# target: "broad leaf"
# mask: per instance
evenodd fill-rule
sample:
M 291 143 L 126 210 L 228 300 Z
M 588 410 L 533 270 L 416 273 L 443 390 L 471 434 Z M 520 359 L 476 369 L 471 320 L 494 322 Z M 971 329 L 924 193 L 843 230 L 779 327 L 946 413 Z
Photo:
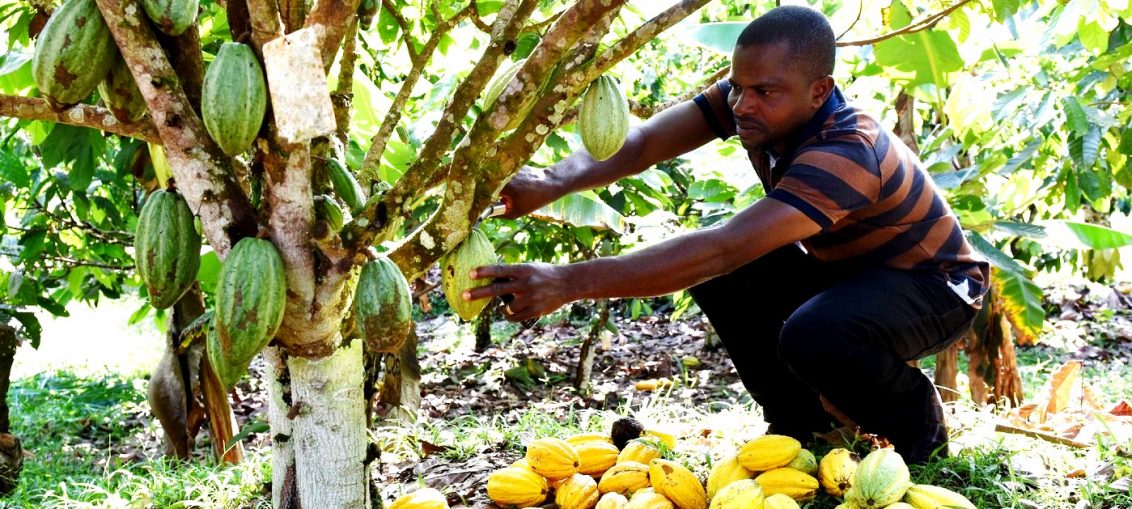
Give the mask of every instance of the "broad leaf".
M 965 234 L 968 240 L 974 249 L 982 255 L 993 265 L 1003 270 L 1017 273 L 1025 275 L 1026 271 L 1018 262 L 995 246 L 979 233 L 972 231 L 966 231 Z
M 1042 238 L 1046 236 L 1046 228 L 1040 225 L 1025 223 L 1021 223 L 1006 221 L 995 221 L 994 228 L 1008 233 L 1012 235 L 1031 238 Z
M 1089 123 L 1084 110 L 1076 98 L 1071 96 L 1064 99 L 1063 107 L 1066 115 L 1067 124 L 1071 131 L 1081 134 L 1085 133 L 1089 128 Z
M 585 226 L 603 229 L 608 229 L 620 234 L 624 232 L 625 226 L 625 218 L 615 210 L 610 207 L 591 191 L 569 194 L 542 208 L 532 213 L 531 216 L 552 221 L 564 223 L 576 226 Z
M 699 24 L 689 29 L 686 35 L 701 46 L 729 55 L 733 52 L 736 41 L 743 30 L 747 26 L 748 22 L 718 22 Z
M 1094 249 L 1113 249 L 1132 245 L 1132 234 L 1107 227 L 1093 224 L 1070 221 L 1050 221 L 1046 225 L 1052 239 L 1058 244 L 1064 247 L 1072 247 Z
M 56 166 L 69 164 L 69 184 L 71 189 L 77 191 L 83 191 L 89 186 L 93 178 L 98 156 L 105 151 L 105 141 L 96 130 L 66 125 L 56 125 L 41 146 L 41 154 L 45 166 L 51 168 Z
M 992 277 L 994 281 L 1007 318 L 1014 327 L 1020 342 L 1027 344 L 1033 344 L 1040 334 L 1044 324 L 1045 311 L 1042 305 L 1042 289 L 1023 274 L 1002 270 L 995 270 Z
M 910 87 L 931 83 L 942 89 L 948 87 L 947 74 L 962 69 L 964 62 L 953 39 L 947 32 L 936 30 L 925 30 L 896 37 L 877 43 L 874 47 L 876 60 L 894 80 Z M 895 30 L 910 23 L 911 15 L 907 8 L 898 0 L 886 11 L 889 16 L 889 26 Z

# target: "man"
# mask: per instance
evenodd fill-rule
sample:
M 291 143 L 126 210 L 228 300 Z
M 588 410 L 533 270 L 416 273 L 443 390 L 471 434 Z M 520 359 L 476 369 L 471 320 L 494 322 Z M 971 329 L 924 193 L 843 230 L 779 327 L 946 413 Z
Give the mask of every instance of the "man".
M 830 429 L 831 420 L 820 399 L 824 398 L 865 430 L 888 438 L 908 462 L 923 462 L 934 454 L 947 454 L 943 411 L 931 381 L 906 363 L 945 349 L 968 328 L 988 284 L 988 264 L 971 251 L 957 221 L 913 152 L 869 116 L 848 104 L 832 80 L 835 48 L 833 31 L 824 16 L 808 7 L 777 7 L 746 26 L 735 45 L 730 75 L 692 100 L 662 112 L 631 132 L 623 149 L 611 159 L 598 163 L 584 153 L 575 154 L 543 172 L 524 168 L 502 191 L 512 217 L 519 217 L 569 192 L 602 186 L 720 138 L 738 135 L 768 195 L 719 226 L 696 231 L 629 254 L 566 265 L 530 264 L 482 267 L 471 271 L 474 278 L 502 278 L 497 282 L 464 293 L 466 299 L 513 294 L 505 312 L 513 322 L 544 315 L 573 300 L 661 295 L 688 288 L 719 334 L 746 388 L 761 406 L 771 431 L 805 440 Z

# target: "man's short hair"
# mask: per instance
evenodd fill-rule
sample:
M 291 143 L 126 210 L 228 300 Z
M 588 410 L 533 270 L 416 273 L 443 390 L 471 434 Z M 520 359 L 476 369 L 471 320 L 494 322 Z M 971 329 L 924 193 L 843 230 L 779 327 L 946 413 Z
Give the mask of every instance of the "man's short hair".
M 835 39 L 833 31 L 826 17 L 816 10 L 802 6 L 781 6 L 772 9 L 748 24 L 737 39 L 737 46 L 765 45 L 783 42 L 788 44 L 792 58 L 801 71 L 812 78 L 816 78 L 832 74 L 835 60 Z

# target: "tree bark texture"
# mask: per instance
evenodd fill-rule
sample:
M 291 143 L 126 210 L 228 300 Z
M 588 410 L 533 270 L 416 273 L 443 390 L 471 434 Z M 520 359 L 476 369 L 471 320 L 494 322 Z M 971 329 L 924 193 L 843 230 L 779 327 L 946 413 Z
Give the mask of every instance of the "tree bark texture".
M 984 301 L 984 305 L 977 316 L 967 343 L 968 371 L 973 401 L 977 404 L 994 404 L 1008 399 L 1014 406 L 1020 405 L 1024 398 L 1011 335 L 1011 327 L 1003 311 L 1001 302 L 993 286 Z
M 959 393 L 957 387 L 958 363 L 959 344 L 955 344 L 941 352 L 936 354 L 936 364 L 934 382 L 938 389 L 943 402 L 953 402 L 959 400 Z

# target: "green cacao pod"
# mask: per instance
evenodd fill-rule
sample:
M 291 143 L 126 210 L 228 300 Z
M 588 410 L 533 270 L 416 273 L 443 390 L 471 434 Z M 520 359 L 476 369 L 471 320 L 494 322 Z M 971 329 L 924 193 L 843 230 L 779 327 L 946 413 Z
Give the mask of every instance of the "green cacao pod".
M 98 88 L 99 94 L 106 106 L 116 118 L 122 121 L 133 122 L 139 120 L 146 112 L 146 104 L 127 65 L 119 56 L 103 81 L 99 83 Z
M 396 264 L 386 257 L 381 257 L 368 263 L 363 267 L 354 296 L 354 318 L 357 329 L 371 351 L 391 353 L 397 351 L 404 342 L 412 327 L 411 308 L 411 293 L 408 282 Z
M 247 150 L 255 139 L 262 124 L 266 108 L 267 92 L 262 70 L 251 48 L 241 43 L 225 42 L 206 72 L 203 85 L 201 110 L 204 123 L 210 135 L 227 155 L 234 156 Z
M 480 299 L 472 301 L 464 301 L 461 294 L 466 290 L 492 283 L 489 278 L 473 279 L 469 277 L 470 271 L 477 267 L 494 264 L 498 261 L 494 247 L 488 238 L 478 230 L 472 230 L 466 239 L 454 250 L 443 257 L 440 261 L 443 291 L 450 306 L 463 320 L 470 321 L 486 307 L 490 299 Z
M 327 158 L 327 172 L 333 189 L 335 193 L 346 205 L 352 214 L 357 214 L 364 208 L 366 201 L 366 197 L 363 189 L 354 176 L 342 162 L 334 158 Z
M 506 64 L 490 81 L 486 90 L 483 108 L 486 112 L 506 88 L 506 87 L 513 82 L 517 74 L 524 64 L 526 60 L 525 58 L 516 61 L 512 61 Z M 524 111 L 512 116 L 504 131 L 511 130 L 517 127 L 527 115 L 535 103 L 530 102 Z
M 153 23 L 164 33 L 173 36 L 179 35 L 196 21 L 199 5 L 199 0 L 143 0 L 143 7 L 146 13 Z
M 613 77 L 601 76 L 590 84 L 582 96 L 578 119 L 578 129 L 585 148 L 595 160 L 605 160 L 617 153 L 627 140 L 629 125 L 629 112 L 628 103 Z
M 83 101 L 108 74 L 119 54 L 114 41 L 94 0 L 67 0 L 54 11 L 38 36 L 32 69 L 35 82 L 40 93 L 56 108 L 63 108 Z
M 907 489 L 911 486 L 910 473 L 902 457 L 892 449 L 886 448 L 873 451 L 860 462 L 854 473 L 852 485 L 845 494 L 845 500 L 853 503 L 863 509 L 882 508 L 902 500 Z
M 234 385 L 257 353 L 271 340 L 282 322 L 286 296 L 286 280 L 283 262 L 274 245 L 270 241 L 248 237 L 240 240 L 230 251 L 221 269 L 218 279 L 215 303 L 215 340 L 210 339 L 208 355 L 218 374 L 224 374 L 220 380 L 229 387 Z
M 340 231 L 344 223 L 344 213 L 337 203 L 332 197 L 325 195 L 314 196 L 314 204 L 315 214 L 317 218 L 326 222 L 332 231 L 336 232 Z
M 794 469 L 812 476 L 818 476 L 818 462 L 814 454 L 810 451 L 806 449 L 801 449 L 798 454 L 786 467 Z
M 195 228 L 193 215 L 187 204 L 178 192 L 170 190 L 160 190 L 152 193 L 146 200 L 139 217 L 135 234 L 135 262 L 139 275 L 147 287 L 150 305 L 158 309 L 164 309 L 173 305 L 195 282 L 200 262 L 201 239 Z

